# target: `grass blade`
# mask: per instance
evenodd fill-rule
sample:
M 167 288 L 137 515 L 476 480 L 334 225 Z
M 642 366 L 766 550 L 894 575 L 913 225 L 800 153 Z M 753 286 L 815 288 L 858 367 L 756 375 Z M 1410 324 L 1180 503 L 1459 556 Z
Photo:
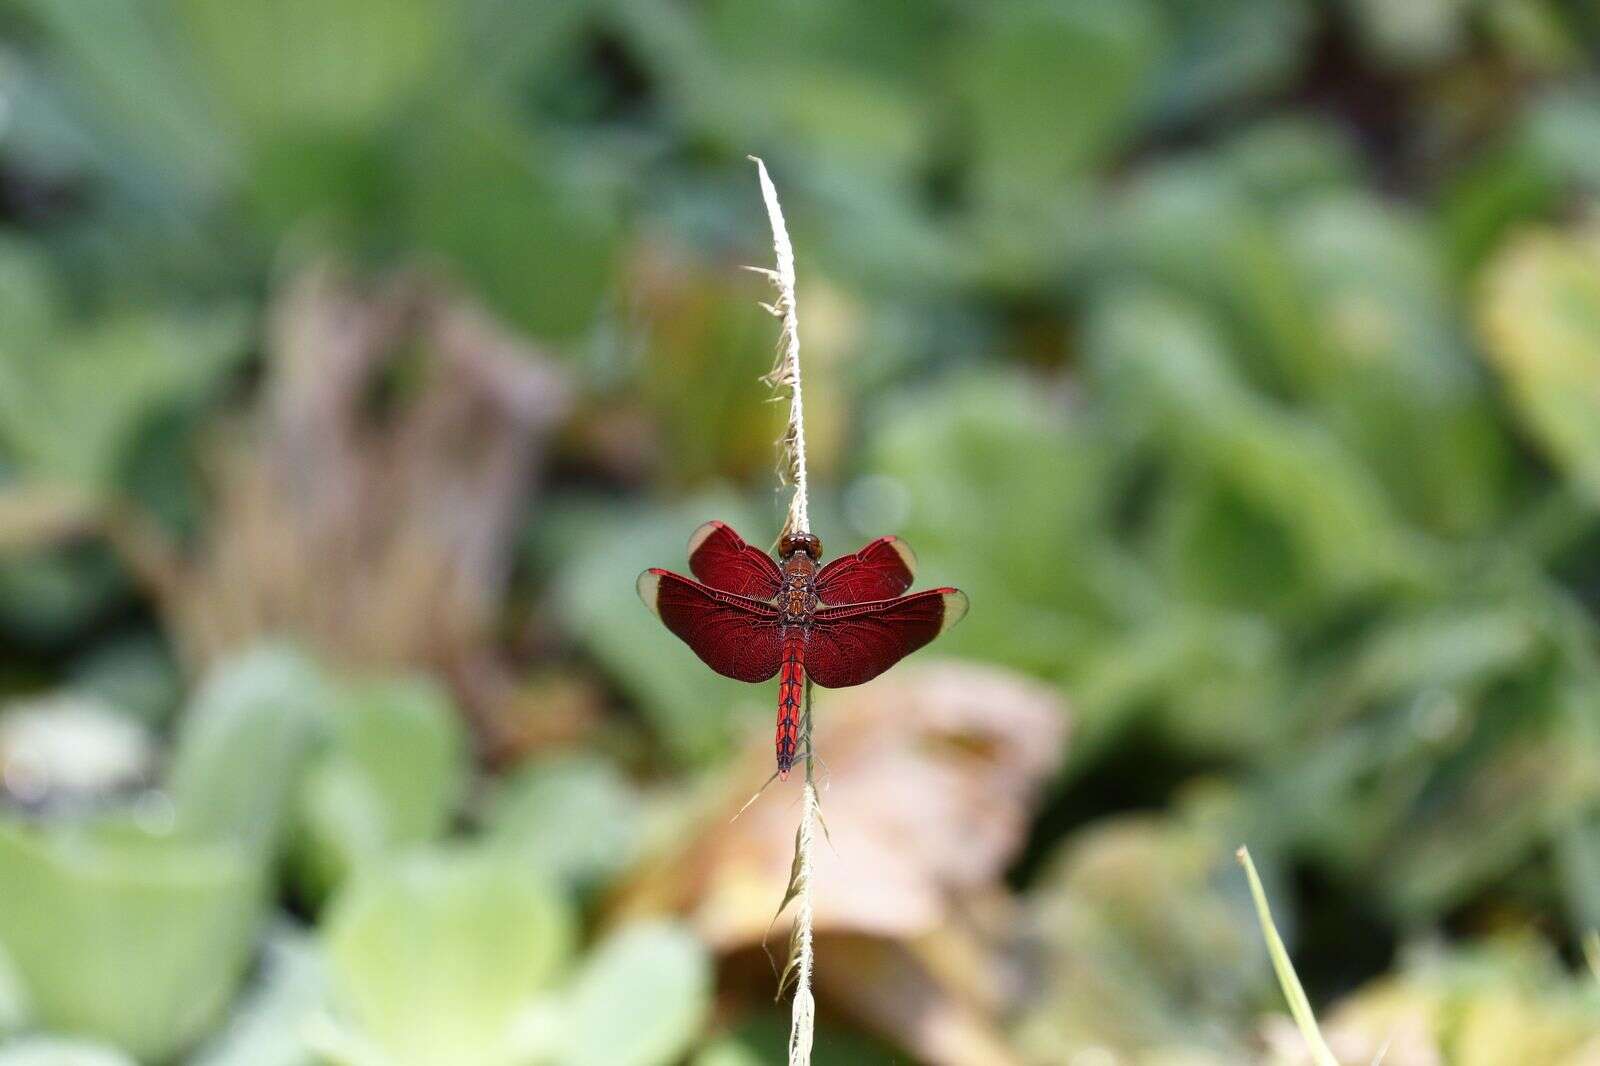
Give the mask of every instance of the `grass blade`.
M 1247 848 L 1240 847 L 1235 856 L 1244 868 L 1273 967 L 1288 1004 L 1292 1016 L 1317 1066 L 1341 1066 L 1322 1037 L 1308 1000 L 1272 918 L 1263 887 Z

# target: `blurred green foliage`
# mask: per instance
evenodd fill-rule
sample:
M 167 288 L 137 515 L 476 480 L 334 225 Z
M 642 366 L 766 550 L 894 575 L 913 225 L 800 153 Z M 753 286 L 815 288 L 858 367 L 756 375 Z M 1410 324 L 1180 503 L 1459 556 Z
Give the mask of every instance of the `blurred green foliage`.
M 1592 1003 L 1551 956 L 1600 920 L 1600 82 L 1600 15 L 1568 0 L 1493 3 L 1266 0 L 891 0 L 545 0 L 0 0 L 0 695 L 94 694 L 166 752 L 155 778 L 71 802 L 35 794 L 0 732 L 0 1032 L 21 1034 L 0 1063 L 423 1064 L 753 1066 L 785 1061 L 778 1018 L 688 922 L 637 919 L 616 904 L 720 781 L 734 751 L 770 730 L 772 692 L 712 676 L 636 602 L 632 577 L 646 565 L 681 567 L 685 536 L 713 516 L 767 545 L 778 524 L 761 282 L 735 269 L 770 257 L 747 152 L 772 166 L 798 247 L 817 528 L 832 556 L 894 531 L 920 554 L 920 580 L 962 586 L 974 609 L 931 653 L 991 662 L 1060 688 L 1075 717 L 1066 760 L 1003 887 L 1043 973 L 988 996 L 993 1024 L 1029 1063 L 1107 1047 L 1130 1063 L 1238 1061 L 1261 1050 L 1253 1019 L 1276 1002 L 1231 848 L 1251 843 L 1314 998 L 1346 994 L 1352 1027 L 1414 1011 L 1428 1030 L 1527 1031 L 1523 1045 L 1439 1037 L 1448 1062 L 1506 1061 L 1462 1049 L 1517 1046 L 1528 1063 L 1573 1061 Z M 182 636 L 205 610 L 173 561 L 211 556 L 279 576 L 293 553 L 235 520 L 275 336 L 301 326 L 277 298 L 308 264 L 328 261 L 375 286 L 405 270 L 452 288 L 540 348 L 577 396 L 557 435 L 537 441 L 515 530 L 446 530 L 519 546 L 489 647 L 340 662 L 304 618 L 271 618 L 286 640 L 207 661 Z M 816 1062 L 904 1061 L 893 1032 L 868 1037 L 826 1002 Z M 401 351 L 370 411 L 432 384 Z M 296 477 L 335 477 L 290 429 Z M 361 603 L 319 613 L 382 633 Z M 1421 963 L 1396 945 L 1444 943 Z

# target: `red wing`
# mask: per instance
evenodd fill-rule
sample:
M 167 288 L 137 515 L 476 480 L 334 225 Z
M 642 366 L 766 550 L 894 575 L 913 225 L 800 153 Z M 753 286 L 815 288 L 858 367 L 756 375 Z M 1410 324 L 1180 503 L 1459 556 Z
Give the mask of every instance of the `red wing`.
M 698 528 L 689 540 L 689 564 L 693 574 L 711 588 L 761 600 L 771 599 L 777 595 L 782 582 L 781 573 L 776 563 L 767 553 L 744 542 L 731 527 L 719 521 L 710 521 Z
M 781 659 L 780 617 L 777 609 L 763 602 L 708 587 L 677 574 L 653 567 L 640 575 L 637 586 L 640 597 L 651 610 L 710 667 L 721 675 L 748 682 L 762 682 L 777 674 Z
M 885 536 L 873 541 L 853 555 L 843 556 L 827 564 L 816 574 L 815 585 L 818 597 L 826 604 L 847 604 L 890 599 L 901 595 L 912 584 L 916 558 L 904 542 L 893 536 Z
M 872 679 L 958 622 L 966 613 L 968 602 L 963 592 L 953 588 L 942 588 L 893 599 L 825 608 L 815 613 L 804 657 L 805 673 L 820 686 L 831 688 L 855 686 Z

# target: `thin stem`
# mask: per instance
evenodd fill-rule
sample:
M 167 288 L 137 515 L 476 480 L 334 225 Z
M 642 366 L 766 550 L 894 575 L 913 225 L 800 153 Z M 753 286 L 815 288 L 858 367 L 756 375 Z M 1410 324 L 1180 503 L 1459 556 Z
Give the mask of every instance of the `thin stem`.
M 757 269 L 773 283 L 778 295 L 768 309 L 782 323 L 775 365 L 766 380 L 773 388 L 789 390 L 789 418 L 780 446 L 782 455 L 780 469 L 794 486 L 784 527 L 784 533 L 809 532 L 807 471 L 793 249 L 775 188 L 761 159 L 753 156 L 772 233 L 775 259 L 774 270 Z M 788 1060 L 790 1066 L 809 1066 L 814 1037 L 815 1003 L 812 991 L 813 953 L 812 853 L 819 810 L 814 779 L 811 730 L 812 686 L 807 678 L 800 733 L 804 746 L 805 774 L 801 820 L 796 836 L 796 853 L 789 891 L 796 903 L 788 969 L 793 968 L 795 983 Z
M 815 1001 L 811 988 L 814 959 L 813 944 L 812 854 L 819 807 L 813 776 L 813 761 L 811 753 L 811 704 L 812 688 L 809 678 L 806 684 L 801 726 L 801 733 L 805 743 L 805 775 L 801 821 L 797 837 L 797 891 L 794 933 L 791 937 L 791 950 L 794 956 L 796 989 L 793 1006 L 788 1060 L 789 1066 L 809 1066 L 814 1034 Z
M 1235 857 L 1244 868 L 1271 962 L 1291 1013 L 1316 1066 L 1341 1066 L 1324 1040 L 1305 992 L 1295 972 L 1286 948 L 1273 921 L 1263 886 L 1247 848 L 1240 846 Z
M 783 456 L 781 467 L 794 487 L 784 532 L 809 532 L 807 466 L 800 364 L 800 344 L 795 286 L 794 254 L 776 190 L 761 159 L 750 156 L 757 167 L 759 181 L 773 236 L 776 269 L 752 268 L 770 279 L 778 293 L 775 301 L 765 307 L 782 322 L 775 366 L 766 379 L 772 387 L 785 389 L 789 392 L 790 407 L 786 430 L 780 444 Z

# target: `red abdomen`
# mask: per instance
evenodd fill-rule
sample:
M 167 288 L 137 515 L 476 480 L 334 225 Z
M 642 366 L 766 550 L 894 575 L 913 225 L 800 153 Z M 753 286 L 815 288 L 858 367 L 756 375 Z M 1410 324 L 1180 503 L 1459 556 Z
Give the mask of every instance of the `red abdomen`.
M 795 760 L 798 748 L 800 719 L 804 680 L 804 641 L 801 632 L 792 632 L 785 637 L 780 675 L 779 702 L 776 735 L 776 755 L 779 778 L 785 780 Z

